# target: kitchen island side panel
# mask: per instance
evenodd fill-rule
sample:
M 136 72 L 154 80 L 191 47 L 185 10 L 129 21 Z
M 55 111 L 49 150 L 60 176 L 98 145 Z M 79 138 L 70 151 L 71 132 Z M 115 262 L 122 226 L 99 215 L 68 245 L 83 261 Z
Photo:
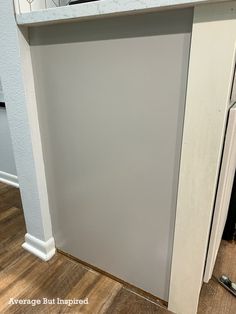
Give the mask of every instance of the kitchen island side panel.
M 58 248 L 84 261 L 102 269 L 165 300 L 168 300 L 170 269 L 173 241 L 179 168 L 191 34 L 192 22 L 192 9 L 178 10 L 122 17 L 116 17 L 76 23 L 36 27 L 30 28 L 30 41 L 39 116 L 54 236 Z

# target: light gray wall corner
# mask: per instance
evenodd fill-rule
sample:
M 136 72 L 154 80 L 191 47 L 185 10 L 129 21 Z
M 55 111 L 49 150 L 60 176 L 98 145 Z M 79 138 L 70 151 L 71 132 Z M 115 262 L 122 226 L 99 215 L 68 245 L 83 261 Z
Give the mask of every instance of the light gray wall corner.
M 0 80 L 0 102 L 3 102 L 4 101 L 3 92 L 2 88 L 1 79 Z
M 13 152 L 11 139 L 8 122 L 7 120 L 7 116 L 5 108 L 0 108 L 0 182 L 1 180 L 1 174 L 2 172 L 7 173 L 7 174 L 16 176 L 17 175 Z
M 42 254 L 45 260 L 55 252 L 54 241 L 52 237 L 51 219 L 50 217 L 44 167 L 36 106 L 33 77 L 29 47 L 25 38 L 19 30 L 16 24 L 13 5 L 13 1 L 1 1 L 0 4 L 0 44 L 1 48 L 0 61 L 0 70 L 6 105 L 15 158 L 23 205 L 26 224 L 27 232 L 31 237 L 26 237 L 26 243 L 28 240 L 28 248 L 35 246 L 36 251 L 30 250 L 36 255 L 42 258 Z M 47 249 L 42 250 L 42 246 L 50 247 L 50 255 Z M 37 241 L 41 241 L 39 246 Z M 41 254 L 36 254 L 41 250 Z
M 17 187 L 18 185 L 18 181 L 15 163 L 10 132 L 7 118 L 7 114 L 5 108 L 0 108 L 0 182 L 4 182 L 12 185 Z M 2 89 L 1 78 L 0 80 L 0 102 L 4 102 L 3 90 Z

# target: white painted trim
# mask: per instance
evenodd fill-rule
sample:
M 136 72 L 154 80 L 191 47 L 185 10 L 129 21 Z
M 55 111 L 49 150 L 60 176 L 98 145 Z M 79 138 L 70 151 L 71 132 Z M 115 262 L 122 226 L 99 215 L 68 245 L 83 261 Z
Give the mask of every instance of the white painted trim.
M 22 73 L 24 81 L 24 88 L 26 103 L 28 117 L 29 129 L 31 139 L 32 151 L 34 163 L 36 184 L 37 184 L 38 199 L 40 207 L 41 218 L 41 222 L 43 226 L 44 240 L 49 239 L 52 235 L 52 230 L 50 213 L 49 206 L 47 187 L 45 170 L 43 156 L 41 137 L 39 126 L 37 104 L 36 99 L 34 82 L 34 78 L 31 59 L 30 48 L 28 41 L 28 29 L 21 30 L 17 29 L 20 47 L 20 57 Z
M 55 245 L 53 237 L 46 241 L 41 241 L 43 240 L 38 239 L 31 235 L 27 233 L 25 236 L 25 241 L 22 245 L 23 248 L 39 258 L 44 261 L 48 261 L 49 260 L 54 256 L 55 252 Z
M 19 187 L 18 178 L 17 176 L 1 171 L 0 172 L 0 182 L 2 182 L 13 186 L 18 188 Z
M 0 1 L 0 45 L 1 49 L 0 60 L 0 66 L 1 80 L 3 87 L 7 113 L 15 158 L 18 178 L 20 187 L 27 232 L 32 238 L 27 237 L 26 242 L 23 247 L 35 253 L 36 255 L 45 260 L 51 257 L 55 252 L 55 247 L 52 232 L 44 165 L 39 128 L 37 108 L 34 86 L 34 79 L 31 62 L 30 47 L 27 38 L 27 28 L 19 29 L 16 23 L 13 5 L 13 1 Z M 43 242 L 39 242 L 31 239 L 36 239 Z
M 135 14 L 142 12 L 149 12 L 166 9 L 176 8 L 180 7 L 181 8 L 192 6 L 201 3 L 217 2 L 218 0 L 149 0 L 104 0 L 96 2 L 91 2 L 69 6 L 65 6 L 53 8 L 44 9 L 44 2 L 41 0 L 41 10 L 26 12 L 31 10 L 26 7 L 24 2 L 21 2 L 23 6 L 20 11 L 25 13 L 20 14 L 19 9 L 16 4 L 16 20 L 19 25 L 45 24 L 50 23 L 57 23 L 61 22 L 95 18 L 114 15 Z M 228 1 L 226 0 L 220 0 L 222 1 Z M 16 2 L 20 0 L 15 0 Z
M 234 60 L 236 36 L 236 1 L 202 5 L 195 6 L 192 36 L 185 116 L 179 182 L 172 262 L 169 299 L 169 309 L 176 313 L 187 314 L 193 314 L 197 313 L 198 302 L 201 289 L 214 204 L 226 124 L 228 113 L 232 79 L 234 68 Z
M 214 216 L 211 233 L 206 266 L 204 276 L 204 282 L 208 282 L 211 278 L 213 271 L 222 236 L 225 224 L 227 217 L 233 183 L 236 166 L 236 147 L 235 143 L 236 135 L 236 104 L 230 110 L 225 143 L 224 148 L 223 157 L 218 188 L 217 193 L 216 203 L 214 212 Z

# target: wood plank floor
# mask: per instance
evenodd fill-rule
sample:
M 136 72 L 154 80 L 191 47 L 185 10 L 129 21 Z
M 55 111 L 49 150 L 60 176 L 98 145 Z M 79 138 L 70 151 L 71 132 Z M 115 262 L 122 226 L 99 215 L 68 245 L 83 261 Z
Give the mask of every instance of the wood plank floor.
M 21 314 L 34 313 L 85 313 L 90 314 L 103 313 L 114 314 L 119 313 L 124 314 L 155 313 L 164 314 L 171 313 L 162 306 L 148 300 L 132 292 L 121 284 L 82 265 L 58 253 L 47 263 L 41 261 L 24 250 L 21 246 L 24 240 L 24 234 L 26 233 L 19 190 L 2 183 L 0 183 L 0 313 L 17 313 Z M 42 304 L 34 306 L 18 304 L 8 305 L 10 298 L 19 299 L 38 299 L 43 300 L 43 298 L 52 299 L 83 299 L 88 298 L 89 304 L 67 306 L 69 305 L 52 304 L 46 306 Z
M 217 278 L 224 274 L 228 276 L 232 280 L 236 283 L 236 244 L 225 241 L 222 241 L 221 244 L 213 274 L 214 277 L 210 280 L 208 284 L 203 284 L 202 290 L 201 290 L 199 306 L 198 310 L 198 314 L 236 314 L 236 298 L 226 290 L 217 282 Z

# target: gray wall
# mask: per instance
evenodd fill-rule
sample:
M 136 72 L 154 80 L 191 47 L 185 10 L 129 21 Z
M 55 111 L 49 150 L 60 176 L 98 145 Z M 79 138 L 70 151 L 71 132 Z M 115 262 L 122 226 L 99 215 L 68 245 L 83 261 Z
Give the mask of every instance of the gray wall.
M 189 52 L 192 20 L 192 10 L 180 10 L 152 14 L 42 27 L 31 28 L 30 39 L 46 170 L 54 232 L 57 247 L 75 256 L 164 299 L 168 299 L 170 271 L 182 133 Z
M 3 92 L 1 83 L 1 79 L 0 81 L 0 102 L 4 102 Z
M 5 172 L 12 175 L 16 175 L 16 170 L 13 152 L 11 139 L 10 134 L 9 125 L 8 125 L 6 109 L 4 108 L 0 108 L 0 178 L 2 177 L 1 172 Z M 3 102 L 4 100 L 1 82 L 0 83 L 0 102 Z
M 0 179 L 1 177 L 1 171 L 12 175 L 16 175 L 16 170 L 14 158 L 13 153 L 12 145 L 9 128 L 8 124 L 6 111 L 4 108 L 0 108 Z

